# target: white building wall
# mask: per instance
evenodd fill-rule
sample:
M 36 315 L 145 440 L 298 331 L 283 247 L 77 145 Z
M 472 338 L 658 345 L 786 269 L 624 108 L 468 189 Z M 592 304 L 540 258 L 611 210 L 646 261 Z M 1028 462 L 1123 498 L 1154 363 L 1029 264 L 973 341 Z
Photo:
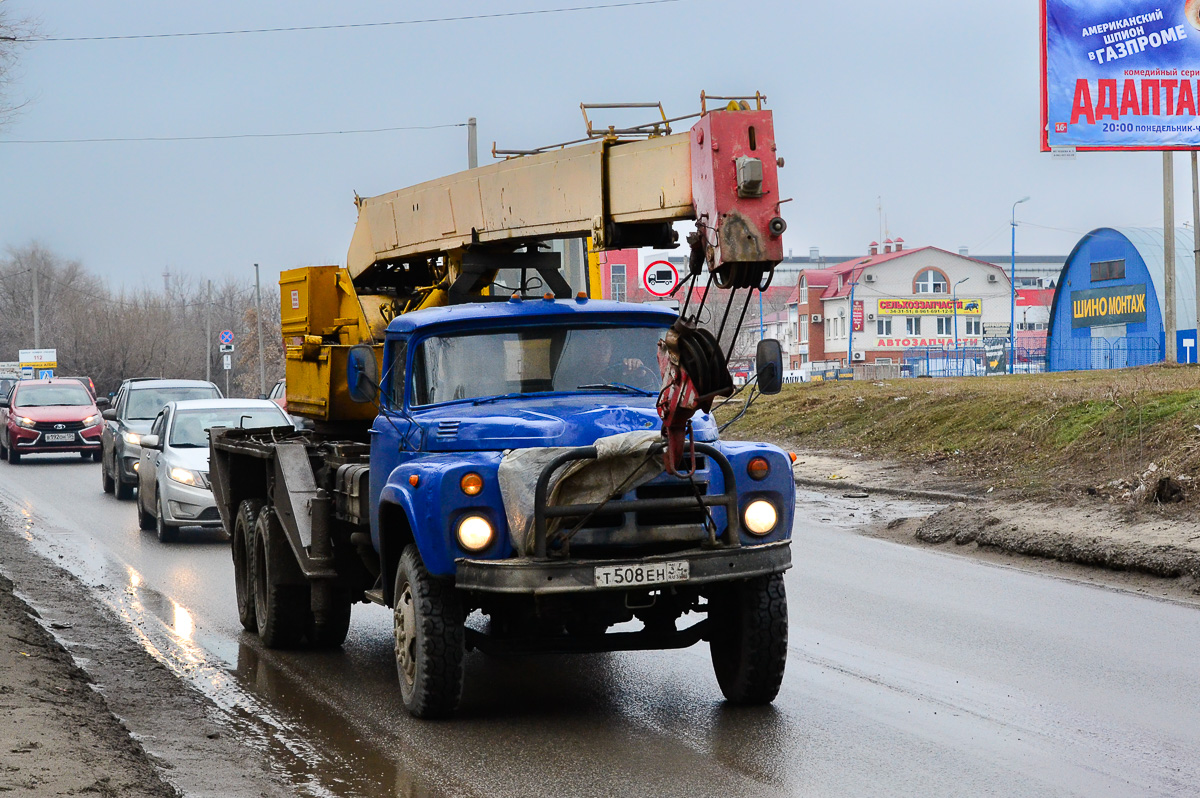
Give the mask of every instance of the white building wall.
M 854 292 L 854 300 L 863 304 L 864 330 L 854 333 L 853 351 L 866 353 L 868 361 L 880 357 L 899 357 L 906 349 L 920 347 L 955 348 L 955 313 L 947 312 L 939 330 L 939 315 L 880 311 L 880 300 L 949 300 L 956 293 L 961 308 L 957 316 L 957 346 L 982 346 L 984 325 L 1008 325 L 1010 316 L 1010 283 L 1003 271 L 995 266 L 939 250 L 923 250 L 864 269 Z M 938 270 L 946 277 L 945 293 L 916 293 L 913 282 L 919 274 L 930 268 Z M 827 319 L 844 314 L 848 330 L 850 314 L 849 297 L 825 301 Z M 846 336 L 840 335 L 827 324 L 827 349 L 830 353 L 846 351 Z M 909 318 L 918 320 L 914 332 L 907 327 Z M 979 312 L 972 312 L 974 303 L 978 303 Z M 955 288 L 954 283 L 967 279 Z

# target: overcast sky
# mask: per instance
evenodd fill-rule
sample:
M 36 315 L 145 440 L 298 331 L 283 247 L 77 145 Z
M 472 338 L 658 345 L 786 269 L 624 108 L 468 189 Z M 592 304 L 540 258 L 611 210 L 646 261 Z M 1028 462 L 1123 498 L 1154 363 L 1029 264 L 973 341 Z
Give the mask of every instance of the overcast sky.
M 785 246 L 795 253 L 856 254 L 878 235 L 877 197 L 881 197 L 889 232 L 913 245 L 968 246 L 974 255 L 1008 252 L 1010 204 L 1031 194 L 1019 211 L 1018 252 L 1066 254 L 1082 232 L 1103 225 L 1162 225 L 1161 155 L 1082 153 L 1075 162 L 1053 162 L 1039 151 L 1038 1 L 971 3 L 958 0 L 822 3 L 787 0 L 681 0 L 667 4 L 495 19 L 304 32 L 36 44 L 23 51 L 12 93 L 29 104 L 0 134 L 0 140 L 277 133 L 445 124 L 478 117 L 482 163 L 494 139 L 502 147 L 521 148 L 579 137 L 582 125 L 578 102 L 662 100 L 670 116 L 697 111 L 700 89 L 716 94 L 763 91 L 774 111 L 788 221 Z M 355 221 L 353 192 L 371 196 L 456 171 L 466 166 L 466 130 L 460 128 L 299 138 L 88 144 L 0 144 L 0 248 L 38 241 L 126 285 L 161 279 L 163 270 L 196 275 L 245 274 L 258 261 L 272 281 L 279 269 L 318 263 L 343 263 Z M 9 14 L 37 16 L 44 37 L 96 36 L 378 22 L 583 5 L 612 0 L 442 0 L 438 3 L 291 1 L 177 3 L 125 0 L 6 0 Z M 1190 173 L 1186 156 L 1176 155 L 1179 222 L 1190 217 Z

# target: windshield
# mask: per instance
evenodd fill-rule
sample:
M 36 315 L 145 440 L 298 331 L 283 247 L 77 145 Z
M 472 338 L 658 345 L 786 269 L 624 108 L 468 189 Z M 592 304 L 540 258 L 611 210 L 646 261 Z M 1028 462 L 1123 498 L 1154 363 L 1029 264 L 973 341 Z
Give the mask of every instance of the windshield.
M 23 386 L 18 390 L 15 405 L 21 407 L 80 406 L 89 406 L 93 404 L 91 396 L 87 390 L 78 384 L 66 385 Z
M 186 400 L 219 398 L 216 388 L 211 386 L 186 386 L 184 387 L 171 387 L 136 389 L 129 391 L 128 407 L 124 418 L 132 420 L 153 420 L 167 402 Z
M 177 411 L 170 434 L 169 445 L 178 448 L 207 448 L 209 444 L 208 431 L 213 426 L 255 428 L 286 426 L 291 424 L 278 408 L 256 407 L 238 408 L 234 407 L 202 410 Z
M 425 405 L 457 400 L 548 391 L 604 390 L 604 385 L 625 386 L 657 395 L 661 382 L 656 357 L 658 340 L 667 332 L 665 327 L 638 327 L 568 328 L 557 326 L 514 331 L 435 336 L 421 342 L 414 357 L 414 405 Z

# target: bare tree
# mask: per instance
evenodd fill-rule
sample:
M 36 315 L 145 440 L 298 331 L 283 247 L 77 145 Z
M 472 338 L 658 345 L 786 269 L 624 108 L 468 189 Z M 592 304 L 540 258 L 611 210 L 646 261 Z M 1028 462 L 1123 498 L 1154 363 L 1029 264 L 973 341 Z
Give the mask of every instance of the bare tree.
M 13 103 L 10 99 L 10 87 L 13 80 L 13 73 L 20 51 L 36 36 L 36 27 L 31 20 L 13 17 L 0 0 L 0 127 L 4 126 L 25 103 Z

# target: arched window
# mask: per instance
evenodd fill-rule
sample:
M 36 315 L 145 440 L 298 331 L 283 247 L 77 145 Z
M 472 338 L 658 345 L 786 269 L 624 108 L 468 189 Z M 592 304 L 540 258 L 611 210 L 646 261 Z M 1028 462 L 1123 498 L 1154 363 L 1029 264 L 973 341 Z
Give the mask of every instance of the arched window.
M 919 274 L 914 285 L 915 289 L 915 293 L 921 294 L 926 293 L 946 293 L 948 290 L 947 280 L 944 274 L 937 270 L 933 269 L 927 269 Z

